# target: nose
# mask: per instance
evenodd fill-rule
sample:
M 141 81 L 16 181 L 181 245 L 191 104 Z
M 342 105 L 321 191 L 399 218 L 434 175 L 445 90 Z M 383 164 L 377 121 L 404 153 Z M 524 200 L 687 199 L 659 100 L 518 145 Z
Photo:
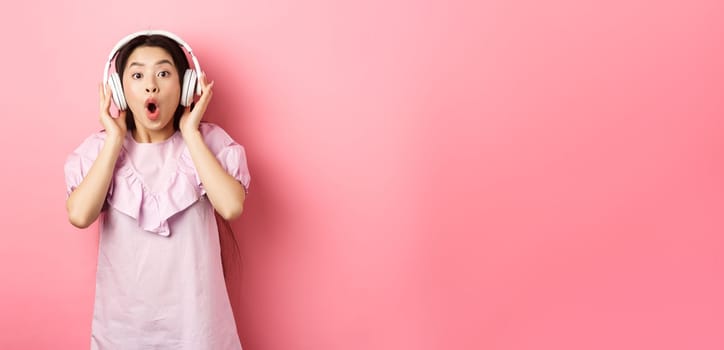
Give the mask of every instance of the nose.
M 158 85 L 154 78 L 150 78 L 152 79 L 146 79 L 145 82 L 146 86 L 145 91 L 148 93 L 157 93 L 158 91 Z

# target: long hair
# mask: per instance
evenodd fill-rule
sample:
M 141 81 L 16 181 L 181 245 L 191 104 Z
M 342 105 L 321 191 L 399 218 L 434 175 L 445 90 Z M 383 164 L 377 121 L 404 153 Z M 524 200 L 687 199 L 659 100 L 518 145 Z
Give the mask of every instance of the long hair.
M 119 76 L 122 77 L 128 59 L 137 47 L 158 47 L 164 50 L 171 55 L 174 65 L 178 71 L 179 83 L 183 85 L 183 78 L 186 70 L 190 67 L 188 59 L 184 51 L 177 42 L 163 35 L 143 35 L 135 38 L 122 47 L 118 52 L 115 59 L 115 69 Z M 229 280 L 233 267 L 240 265 L 239 260 L 240 255 L 239 250 L 238 243 L 229 222 L 224 219 L 216 212 L 215 212 L 220 244 L 223 275 L 228 289 L 230 285 Z M 180 103 L 174 114 L 173 123 L 174 130 L 179 130 L 179 125 L 180 119 L 184 111 L 184 107 Z M 129 131 L 135 130 L 135 124 L 132 112 L 129 108 L 126 113 L 126 124 Z

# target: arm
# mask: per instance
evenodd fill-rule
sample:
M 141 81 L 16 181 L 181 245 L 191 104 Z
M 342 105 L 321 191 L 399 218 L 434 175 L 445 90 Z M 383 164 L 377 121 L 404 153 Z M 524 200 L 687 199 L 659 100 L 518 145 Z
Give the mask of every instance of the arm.
M 116 162 L 120 152 L 127 130 L 125 121 L 126 111 L 121 111 L 117 117 L 113 118 L 110 113 L 110 94 L 106 94 L 103 86 L 99 84 L 100 112 L 100 121 L 106 131 L 106 137 L 103 147 L 84 178 L 78 186 L 68 197 L 66 205 L 69 220 L 75 227 L 85 228 L 91 225 L 98 217 L 102 209 L 110 185 Z
M 193 109 L 187 106 L 178 125 L 186 144 L 200 179 L 206 191 L 208 197 L 215 210 L 226 220 L 231 220 L 242 214 L 245 197 L 245 191 L 243 185 L 230 175 L 224 169 L 206 144 L 199 129 L 199 125 L 208 105 L 212 95 L 213 82 L 208 83 L 205 74 L 198 78 L 202 88 L 202 94 L 198 102 Z
M 66 205 L 69 221 L 75 226 L 79 228 L 85 228 L 89 226 L 96 220 L 100 213 L 104 203 L 111 181 L 115 166 L 116 161 L 120 152 L 122 142 L 107 138 L 97 158 L 89 170 L 87 175 L 80 184 L 70 195 L 67 200 Z
M 211 203 L 215 209 L 224 219 L 229 220 L 236 218 L 242 214 L 245 197 L 245 191 L 243 185 L 232 176 L 227 173 L 205 143 L 200 131 L 197 129 L 194 131 L 184 132 L 183 137 L 204 188 Z

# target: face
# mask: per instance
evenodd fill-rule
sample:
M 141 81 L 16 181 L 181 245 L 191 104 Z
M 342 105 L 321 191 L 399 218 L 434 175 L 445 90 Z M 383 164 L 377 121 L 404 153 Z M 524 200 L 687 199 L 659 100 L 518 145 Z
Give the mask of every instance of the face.
M 161 134 L 169 136 L 174 133 L 173 124 L 173 117 L 180 100 L 180 83 L 177 69 L 170 54 L 162 48 L 143 46 L 135 49 L 128 58 L 123 75 L 123 88 L 128 106 L 132 112 L 137 130 L 143 132 Z

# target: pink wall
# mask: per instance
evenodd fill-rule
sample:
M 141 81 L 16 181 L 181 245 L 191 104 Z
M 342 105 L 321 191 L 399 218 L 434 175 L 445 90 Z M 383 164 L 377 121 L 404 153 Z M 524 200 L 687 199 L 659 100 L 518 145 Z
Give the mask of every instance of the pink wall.
M 0 142 L 3 188 L 0 245 L 0 349 L 82 349 L 88 347 L 97 241 L 96 229 L 78 230 L 66 222 L 62 167 L 66 154 L 88 134 L 98 129 L 96 88 L 109 49 L 120 37 L 138 29 L 161 28 L 175 32 L 190 43 L 215 86 L 215 96 L 207 115 L 247 147 L 253 184 L 243 217 L 233 224 L 241 240 L 245 267 L 235 302 L 244 349 L 724 349 L 724 129 L 722 89 L 724 80 L 724 3 L 715 0 L 663 1 L 354 1 L 72 1 L 15 2 L 15 10 L 0 13 L 3 77 L 0 89 L 4 130 Z

